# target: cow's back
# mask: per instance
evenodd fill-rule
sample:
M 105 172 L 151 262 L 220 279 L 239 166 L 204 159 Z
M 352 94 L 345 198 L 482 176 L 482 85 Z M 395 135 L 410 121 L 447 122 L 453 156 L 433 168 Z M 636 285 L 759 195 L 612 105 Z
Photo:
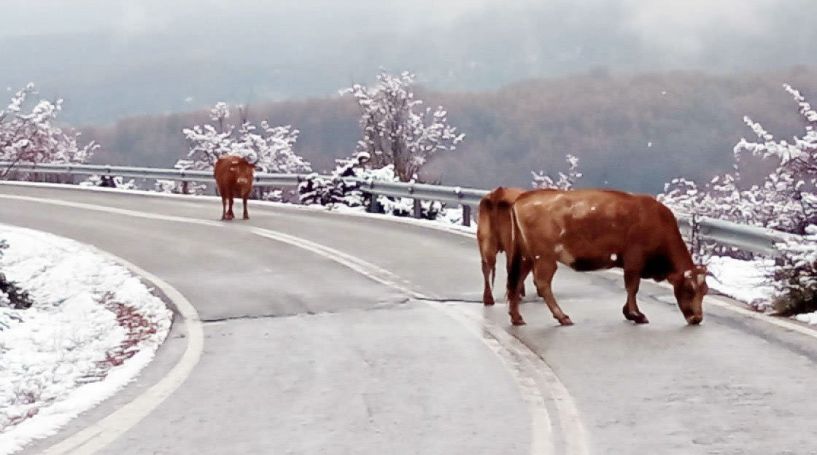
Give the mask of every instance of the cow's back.
M 610 190 L 597 190 L 589 189 L 569 191 L 532 191 L 519 197 L 514 209 L 522 240 L 530 250 L 531 255 L 555 255 L 556 259 L 578 270 L 590 270 L 620 265 L 623 255 L 636 250 L 647 258 L 659 254 L 672 230 L 677 231 L 677 224 L 671 212 L 653 197 Z

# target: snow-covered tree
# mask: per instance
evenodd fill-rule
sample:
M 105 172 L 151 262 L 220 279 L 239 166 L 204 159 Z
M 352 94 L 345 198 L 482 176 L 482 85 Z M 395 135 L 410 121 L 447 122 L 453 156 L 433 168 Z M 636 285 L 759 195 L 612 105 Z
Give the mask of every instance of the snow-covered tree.
M 758 137 L 758 143 L 741 139 L 734 148 L 735 163 L 733 172 L 718 176 L 702 187 L 684 179 L 676 179 L 666 185 L 664 193 L 658 199 L 671 207 L 685 212 L 771 228 L 797 234 L 804 234 L 807 226 L 817 223 L 817 196 L 814 191 L 817 186 L 817 115 L 797 91 L 786 85 L 786 89 L 794 96 L 807 123 L 805 135 L 801 138 L 794 138 L 791 142 L 783 141 L 775 142 L 774 137 L 758 124 L 745 116 L 745 121 Z M 745 155 L 751 155 L 774 161 L 775 168 L 763 181 L 756 183 L 741 181 L 740 168 L 741 158 Z
M 569 190 L 573 188 L 577 180 L 583 176 L 579 169 L 579 160 L 575 155 L 567 154 L 566 159 L 568 166 L 567 174 L 560 171 L 555 179 L 543 171 L 535 172 L 531 172 L 533 178 L 532 185 L 535 188 L 552 188 L 565 190 Z
M 799 92 L 786 83 L 783 88 L 793 97 L 806 124 L 803 137 L 795 137 L 790 141 L 785 140 L 775 141 L 774 136 L 768 132 L 759 124 L 747 116 L 743 119 L 759 139 L 756 143 L 742 139 L 735 147 L 736 156 L 747 153 L 776 161 L 776 168 L 765 182 L 762 190 L 765 194 L 767 201 L 766 214 L 770 227 L 804 235 L 806 227 L 817 223 L 817 193 L 815 189 L 817 185 L 817 113 Z
M 62 108 L 63 100 L 51 101 L 37 98 L 37 92 L 33 83 L 29 83 L 26 87 L 14 94 L 6 108 L 0 111 L 0 160 L 11 163 L 0 170 L 0 179 L 10 173 L 16 164 L 23 163 L 84 163 L 99 146 L 93 142 L 80 146 L 78 142 L 79 132 L 63 129 L 56 125 L 56 120 Z
M 406 72 L 396 75 L 381 71 L 377 77 L 377 83 L 370 87 L 356 84 L 349 88 L 341 91 L 341 94 L 350 94 L 354 97 L 362 112 L 360 122 L 362 137 L 358 144 L 358 151 L 369 153 L 372 158 L 372 168 L 381 168 L 392 164 L 400 181 L 416 180 L 423 166 L 437 153 L 455 150 L 458 143 L 463 140 L 464 134 L 457 133 L 456 128 L 448 124 L 447 113 L 441 105 L 434 109 L 422 107 L 422 101 L 415 98 L 412 89 L 416 75 Z
M 226 155 L 234 155 L 243 157 L 255 165 L 257 171 L 275 173 L 298 173 L 311 172 L 311 164 L 293 150 L 299 131 L 289 126 L 272 126 L 265 120 L 256 125 L 249 121 L 245 109 L 239 105 L 241 121 L 237 127 L 228 123 L 230 111 L 226 103 L 219 102 L 210 111 L 211 124 L 197 125 L 182 130 L 190 146 L 187 157 L 178 161 L 175 166 L 180 169 L 211 170 L 219 157 Z M 259 187 L 256 191 L 262 199 L 281 200 L 282 191 Z M 188 184 L 181 192 L 195 193 L 203 190 L 206 186 Z M 166 190 L 170 187 L 166 184 L 160 184 Z
M 264 172 L 291 173 L 311 172 L 311 164 L 293 151 L 299 131 L 289 126 L 270 126 L 266 120 L 256 126 L 244 118 L 238 128 L 228 123 L 229 107 L 221 101 L 212 108 L 210 118 L 214 124 L 196 125 L 191 128 L 186 128 L 182 131 L 189 143 L 188 159 L 192 162 L 192 170 L 211 170 L 217 159 L 224 155 L 235 155 L 244 157 L 249 161 L 255 164 L 257 169 Z

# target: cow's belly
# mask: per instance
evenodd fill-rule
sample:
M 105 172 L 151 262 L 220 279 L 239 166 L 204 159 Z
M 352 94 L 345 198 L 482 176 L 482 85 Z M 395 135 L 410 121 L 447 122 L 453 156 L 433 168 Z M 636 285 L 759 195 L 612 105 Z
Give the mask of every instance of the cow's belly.
M 556 254 L 556 260 L 561 263 L 570 267 L 577 271 L 589 271 L 605 269 L 621 266 L 621 259 L 619 255 L 605 249 L 590 252 L 575 248 L 572 252 L 570 248 L 558 244 L 554 250 Z

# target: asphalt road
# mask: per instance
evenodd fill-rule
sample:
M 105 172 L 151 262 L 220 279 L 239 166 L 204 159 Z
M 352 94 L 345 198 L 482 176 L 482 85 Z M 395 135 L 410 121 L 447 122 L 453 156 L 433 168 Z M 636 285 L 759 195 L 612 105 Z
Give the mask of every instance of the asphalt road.
M 221 204 L 209 199 L 151 197 L 118 193 L 0 185 L 0 222 L 47 231 L 93 245 L 121 257 L 162 278 L 183 294 L 198 310 L 205 336 L 201 360 L 181 387 L 150 414 L 103 449 L 100 453 L 209 453 L 342 454 L 715 453 L 800 454 L 817 453 L 817 439 L 810 422 L 816 422 L 817 339 L 704 302 L 705 320 L 700 327 L 687 327 L 668 290 L 645 282 L 639 295 L 641 308 L 652 323 L 637 327 L 623 320 L 620 310 L 625 298 L 620 277 L 607 273 L 558 272 L 553 291 L 576 326 L 559 328 L 544 306 L 532 300 L 521 307 L 528 326 L 510 327 L 504 303 L 486 309 L 480 304 L 481 276 L 475 240 L 463 236 L 403 223 L 290 208 L 251 206 L 252 221 L 216 222 Z M 170 337 L 140 379 L 116 396 L 75 420 L 58 435 L 31 445 L 26 452 L 38 453 L 138 397 L 167 373 L 178 360 L 188 340 L 176 323 Z M 306 248 L 276 238 L 282 234 L 302 239 Z M 325 246 L 336 255 L 319 254 Z

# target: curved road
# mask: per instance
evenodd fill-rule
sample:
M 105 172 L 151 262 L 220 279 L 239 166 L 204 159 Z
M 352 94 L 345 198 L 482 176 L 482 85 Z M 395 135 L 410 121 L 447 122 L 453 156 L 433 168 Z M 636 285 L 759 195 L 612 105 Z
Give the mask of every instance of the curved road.
M 478 254 L 473 238 L 403 223 L 292 208 L 254 205 L 249 222 L 215 223 L 220 207 L 213 199 L 177 198 L 0 184 L 0 221 L 69 237 L 115 254 L 160 277 L 193 303 L 203 324 L 204 347 L 197 365 L 181 387 L 135 426 L 125 427 L 99 453 L 452 454 L 607 453 L 710 453 L 817 454 L 817 437 L 808 423 L 817 421 L 814 385 L 817 378 L 817 338 L 808 330 L 791 330 L 733 311 L 726 305 L 705 304 L 705 322 L 699 327 L 686 326 L 667 289 L 645 282 L 639 295 L 650 325 L 634 327 L 619 315 L 624 296 L 620 278 L 610 273 L 579 274 L 560 269 L 553 289 L 576 326 L 558 328 L 543 305 L 527 302 L 521 310 L 529 325 L 517 328 L 508 325 L 505 304 L 483 309 Z M 188 337 L 178 319 L 155 360 L 132 386 L 74 421 L 59 434 L 28 446 L 26 453 L 39 453 L 141 396 L 173 368 L 187 346 Z

